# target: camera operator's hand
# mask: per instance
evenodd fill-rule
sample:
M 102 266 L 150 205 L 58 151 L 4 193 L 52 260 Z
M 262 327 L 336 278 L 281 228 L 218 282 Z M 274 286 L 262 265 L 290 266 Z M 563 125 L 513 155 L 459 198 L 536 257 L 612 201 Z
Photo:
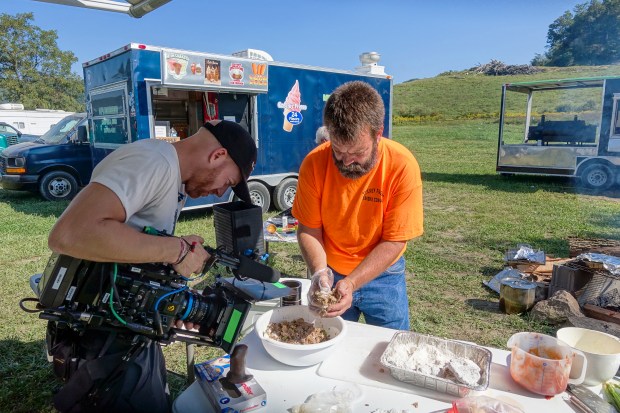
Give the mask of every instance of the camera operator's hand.
M 178 260 L 176 263 L 172 263 L 174 270 L 178 273 L 186 277 L 188 277 L 195 273 L 200 273 L 205 263 L 210 256 L 202 246 L 204 240 L 201 236 L 193 235 L 180 237 L 180 250 Z

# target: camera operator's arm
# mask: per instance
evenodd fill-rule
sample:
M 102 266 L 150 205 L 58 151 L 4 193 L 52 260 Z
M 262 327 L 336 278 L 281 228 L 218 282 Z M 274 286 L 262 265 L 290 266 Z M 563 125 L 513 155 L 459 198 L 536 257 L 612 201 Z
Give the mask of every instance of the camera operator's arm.
M 49 235 L 48 246 L 55 252 L 83 259 L 102 262 L 136 263 L 157 262 L 176 263 L 185 252 L 178 237 L 162 237 L 145 234 L 125 223 L 125 210 L 118 196 L 105 186 L 97 183 L 91 183 L 78 194 L 58 220 Z M 201 248 L 192 248 L 181 262 L 174 266 L 175 270 L 186 277 L 200 271 L 209 255 L 202 247 L 203 239 L 196 235 L 183 237 L 190 244 Z

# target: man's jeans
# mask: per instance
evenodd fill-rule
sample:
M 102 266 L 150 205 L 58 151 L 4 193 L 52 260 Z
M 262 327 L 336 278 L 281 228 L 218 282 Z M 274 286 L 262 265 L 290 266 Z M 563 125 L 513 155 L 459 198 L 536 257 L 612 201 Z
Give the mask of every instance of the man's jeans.
M 367 324 L 400 330 L 409 330 L 409 310 L 405 276 L 405 259 L 401 257 L 383 273 L 357 290 L 353 292 L 352 306 L 345 313 L 341 315 L 343 319 L 350 321 L 358 321 L 362 313 Z M 331 269 L 334 273 L 334 285 L 344 277 Z

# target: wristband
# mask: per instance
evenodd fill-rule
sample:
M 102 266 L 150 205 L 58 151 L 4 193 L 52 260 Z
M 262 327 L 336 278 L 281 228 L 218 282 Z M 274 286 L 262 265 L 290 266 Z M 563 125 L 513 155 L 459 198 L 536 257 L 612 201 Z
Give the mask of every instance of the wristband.
M 181 263 L 186 257 L 189 252 L 193 250 L 192 246 L 183 238 L 179 238 L 180 242 L 180 250 L 179 255 L 177 261 L 173 263 L 173 265 L 177 265 Z

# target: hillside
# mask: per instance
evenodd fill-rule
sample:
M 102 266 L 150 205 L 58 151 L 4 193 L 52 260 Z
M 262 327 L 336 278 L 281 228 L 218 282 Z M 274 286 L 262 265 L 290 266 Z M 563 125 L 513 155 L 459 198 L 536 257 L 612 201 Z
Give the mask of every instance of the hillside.
M 465 71 L 444 73 L 432 78 L 426 78 L 399 84 L 394 86 L 394 108 L 395 122 L 406 120 L 399 117 L 410 118 L 414 120 L 428 120 L 482 118 L 496 117 L 500 107 L 501 88 L 504 83 L 582 77 L 609 76 L 620 75 L 620 64 L 611 66 L 581 66 L 562 68 L 545 68 L 544 72 L 528 75 L 491 76 Z M 508 107 L 508 111 L 517 112 L 523 112 L 525 107 Z

